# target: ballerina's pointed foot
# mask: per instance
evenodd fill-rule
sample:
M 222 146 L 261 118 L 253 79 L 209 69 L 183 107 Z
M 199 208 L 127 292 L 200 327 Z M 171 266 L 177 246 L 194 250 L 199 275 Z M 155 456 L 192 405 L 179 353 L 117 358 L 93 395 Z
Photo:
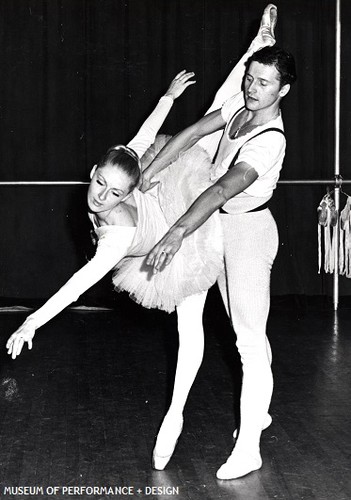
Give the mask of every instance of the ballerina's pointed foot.
M 260 26 L 259 33 L 261 32 L 261 36 L 270 36 L 275 42 L 274 31 L 277 21 L 277 6 L 270 3 L 265 8 L 261 20 Z
M 252 455 L 248 453 L 241 451 L 236 451 L 234 447 L 233 453 L 229 457 L 227 461 L 218 469 L 216 476 L 218 479 L 225 480 L 237 479 L 246 475 L 261 468 L 262 464 L 262 460 L 260 454 L 258 453 Z
M 169 417 L 166 414 L 158 434 L 152 457 L 152 467 L 157 470 L 164 470 L 173 454 L 183 427 L 183 416 Z
M 277 21 L 277 7 L 273 4 L 269 3 L 265 8 L 261 20 L 260 26 L 257 34 L 255 38 L 250 46 L 249 50 L 256 51 L 265 46 L 273 46 L 276 42 L 275 38 L 274 31 Z
M 270 426 L 272 422 L 272 418 L 270 414 L 266 413 L 268 414 L 266 415 L 262 429 L 262 431 L 266 429 Z M 235 429 L 233 433 L 233 438 L 236 439 L 238 435 L 238 429 Z

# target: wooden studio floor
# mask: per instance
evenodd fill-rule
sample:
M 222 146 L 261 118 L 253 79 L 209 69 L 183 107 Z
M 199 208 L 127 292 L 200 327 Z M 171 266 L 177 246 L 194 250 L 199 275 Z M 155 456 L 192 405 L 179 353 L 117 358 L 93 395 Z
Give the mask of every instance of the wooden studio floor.
M 263 433 L 262 444 L 263 466 L 261 470 L 235 481 L 218 481 L 215 477 L 216 470 L 226 459 L 232 448 L 231 435 L 235 426 L 234 413 L 240 385 L 240 369 L 229 327 L 217 295 L 214 291 L 208 301 L 205 314 L 206 346 L 205 358 L 186 408 L 184 429 L 173 457 L 164 472 L 151 470 L 150 461 L 154 440 L 168 400 L 176 347 L 175 316 L 143 309 L 126 298 L 117 299 L 114 310 L 94 313 L 68 310 L 37 332 L 32 351 L 26 351 L 14 361 L 7 355 L 4 347 L 8 337 L 26 316 L 21 312 L 1 314 L 0 397 L 0 498 L 66 498 L 97 499 L 118 498 L 197 499 L 280 500 L 287 499 L 350 500 L 351 493 L 351 308 L 341 307 L 336 316 L 330 306 L 301 307 L 298 303 L 273 302 L 268 328 L 274 356 L 275 389 L 271 409 L 273 424 Z M 92 491 L 89 487 L 119 487 L 115 495 L 106 489 Z

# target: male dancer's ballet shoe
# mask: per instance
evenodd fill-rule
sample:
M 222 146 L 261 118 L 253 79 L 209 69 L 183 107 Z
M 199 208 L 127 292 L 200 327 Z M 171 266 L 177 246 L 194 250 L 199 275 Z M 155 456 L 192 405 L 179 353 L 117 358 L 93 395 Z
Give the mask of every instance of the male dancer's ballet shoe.
M 272 422 L 272 418 L 270 414 L 266 413 L 268 414 L 266 415 L 262 429 L 262 431 L 266 429 L 270 426 Z M 238 435 L 238 429 L 236 428 L 233 433 L 233 438 L 236 439 Z
M 228 459 L 218 470 L 216 476 L 218 479 L 227 480 L 236 479 L 244 476 L 248 474 L 261 468 L 262 464 L 262 460 L 260 454 L 251 455 L 245 452 L 241 451 L 236 451 L 235 447 Z
M 183 427 L 183 417 L 173 419 L 169 418 L 167 420 L 167 415 L 166 415 L 157 437 L 152 457 L 152 467 L 157 470 L 164 470 L 173 454 Z
M 277 22 L 277 7 L 273 4 L 268 4 L 265 8 L 261 20 L 260 27 L 256 36 L 250 45 L 249 50 L 256 51 L 265 46 L 274 46 L 275 42 L 274 30 Z

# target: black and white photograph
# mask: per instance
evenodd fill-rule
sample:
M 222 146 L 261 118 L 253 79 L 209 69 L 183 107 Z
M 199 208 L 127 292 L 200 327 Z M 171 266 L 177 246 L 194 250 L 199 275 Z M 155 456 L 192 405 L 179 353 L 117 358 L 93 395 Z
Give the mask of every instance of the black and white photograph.
M 347 86 L 351 51 L 351 2 L 345 0 L 185 0 L 0 0 L 0 204 L 2 225 L 0 251 L 0 499 L 39 499 L 284 500 L 351 500 L 351 93 Z

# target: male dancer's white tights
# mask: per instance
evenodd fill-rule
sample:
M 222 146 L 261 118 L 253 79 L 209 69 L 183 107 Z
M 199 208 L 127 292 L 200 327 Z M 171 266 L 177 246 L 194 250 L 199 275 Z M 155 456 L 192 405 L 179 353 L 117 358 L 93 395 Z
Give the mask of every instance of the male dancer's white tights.
M 222 214 L 221 218 L 224 235 L 225 269 L 219 279 L 218 283 L 221 294 L 237 338 L 236 344 L 242 361 L 243 376 L 240 403 L 240 431 L 236 442 L 235 449 L 258 457 L 260 437 L 268 411 L 273 388 L 273 380 L 271 368 L 271 349 L 266 333 L 266 326 L 270 303 L 270 278 L 271 268 L 278 249 L 278 236 L 276 224 L 269 210 L 261 211 L 236 215 Z

